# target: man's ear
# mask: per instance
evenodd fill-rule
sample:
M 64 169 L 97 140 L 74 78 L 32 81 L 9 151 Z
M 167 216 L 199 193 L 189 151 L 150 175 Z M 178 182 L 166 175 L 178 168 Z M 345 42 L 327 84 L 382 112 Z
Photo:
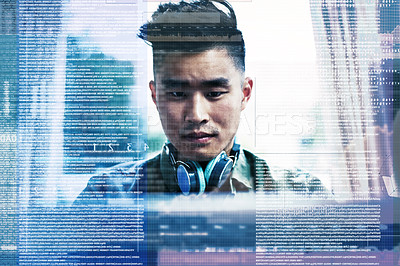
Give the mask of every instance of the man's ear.
M 152 79 L 149 83 L 149 87 L 151 92 L 151 96 L 153 101 L 156 106 L 157 106 L 156 93 L 156 89 L 155 84 L 153 80 Z
M 242 111 L 246 108 L 247 104 L 250 99 L 253 87 L 253 81 L 250 77 L 246 77 L 243 83 L 242 90 L 243 96 L 241 105 L 241 109 Z

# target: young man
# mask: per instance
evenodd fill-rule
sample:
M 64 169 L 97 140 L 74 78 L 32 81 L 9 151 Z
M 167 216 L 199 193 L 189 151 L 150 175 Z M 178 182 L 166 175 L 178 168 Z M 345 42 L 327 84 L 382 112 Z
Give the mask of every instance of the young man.
M 266 162 L 248 151 L 241 149 L 235 140 L 240 120 L 240 114 L 245 108 L 251 96 L 253 85 L 252 79 L 245 76 L 245 46 L 241 31 L 237 29 L 236 17 L 232 8 L 226 1 L 214 1 L 203 0 L 195 2 L 168 3 L 160 6 L 152 17 L 152 21 L 141 27 L 139 37 L 152 44 L 153 52 L 154 81 L 150 81 L 149 85 L 153 101 L 157 107 L 165 134 L 168 140 L 159 155 L 147 161 L 126 163 L 114 167 L 102 175 L 93 177 L 80 197 L 91 196 L 96 192 L 101 192 L 103 197 L 125 197 L 137 192 L 167 192 L 199 195 L 210 192 L 218 192 L 233 193 L 260 190 L 277 190 L 278 186 L 271 176 Z M 316 179 L 312 179 L 307 182 L 307 188 L 288 182 L 289 186 L 298 187 L 308 191 L 319 190 L 321 183 Z

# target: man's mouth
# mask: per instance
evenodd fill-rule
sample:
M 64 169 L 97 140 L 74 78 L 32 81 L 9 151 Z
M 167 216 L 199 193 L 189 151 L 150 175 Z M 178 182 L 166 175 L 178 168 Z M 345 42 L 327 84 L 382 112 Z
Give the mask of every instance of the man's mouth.
M 200 144 L 205 144 L 209 142 L 215 137 L 218 135 L 214 133 L 198 132 L 192 132 L 187 134 L 182 135 L 182 138 L 187 141 Z

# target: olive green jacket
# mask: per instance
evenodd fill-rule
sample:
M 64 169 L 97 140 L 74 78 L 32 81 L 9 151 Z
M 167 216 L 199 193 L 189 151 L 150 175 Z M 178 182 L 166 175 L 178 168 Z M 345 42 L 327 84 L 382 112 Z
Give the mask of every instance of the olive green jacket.
M 153 158 L 148 160 L 136 162 L 129 162 L 117 165 L 91 178 L 83 192 L 76 199 L 75 203 L 82 203 L 86 200 L 95 200 L 99 202 L 111 198 L 122 198 L 137 197 L 137 194 L 148 193 L 180 193 L 180 189 L 176 181 L 176 172 L 170 164 L 168 156 L 163 152 Z M 230 178 L 219 188 L 206 189 L 206 192 L 217 192 L 233 194 L 240 192 L 253 192 L 257 191 L 274 192 L 281 191 L 286 189 L 301 193 L 307 193 L 326 192 L 325 188 L 318 179 L 302 172 L 296 172 L 287 170 L 281 171 L 280 177 L 272 178 L 270 170 L 266 162 L 252 153 L 246 150 L 241 150 L 238 158 L 233 170 Z

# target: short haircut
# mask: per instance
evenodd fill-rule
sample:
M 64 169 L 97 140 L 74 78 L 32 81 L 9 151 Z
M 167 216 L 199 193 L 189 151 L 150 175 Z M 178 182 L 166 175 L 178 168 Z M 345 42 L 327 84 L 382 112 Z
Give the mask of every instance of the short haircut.
M 244 73 L 245 69 L 245 46 L 242 33 L 237 27 L 236 17 L 234 11 L 229 3 L 224 0 L 200 0 L 198 1 L 188 2 L 182 1 L 178 3 L 168 3 L 160 5 L 157 11 L 153 13 L 151 21 L 143 25 L 139 30 L 138 37 L 149 43 L 153 49 L 153 64 L 155 71 L 164 60 L 164 56 L 174 52 L 183 53 L 198 53 L 213 49 L 225 49 L 239 71 Z

